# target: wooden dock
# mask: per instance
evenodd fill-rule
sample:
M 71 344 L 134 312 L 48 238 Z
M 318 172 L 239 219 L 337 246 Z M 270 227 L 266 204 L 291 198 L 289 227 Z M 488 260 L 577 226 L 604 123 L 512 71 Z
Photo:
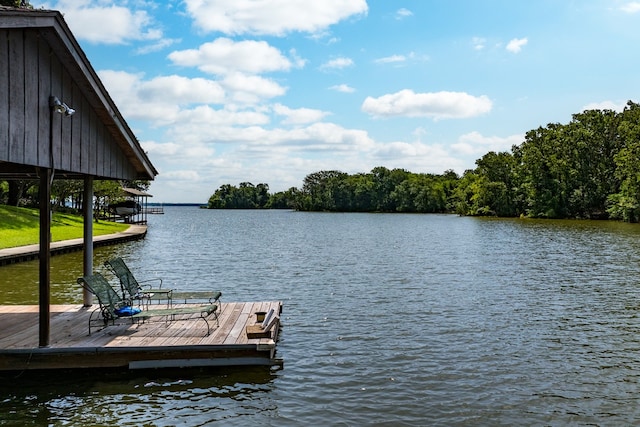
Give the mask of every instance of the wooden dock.
M 164 214 L 164 211 L 162 206 L 158 207 L 150 207 L 144 208 L 144 212 L 148 214 Z
M 16 371 L 99 368 L 141 369 L 220 366 L 274 365 L 283 363 L 276 356 L 276 344 L 280 327 L 279 319 L 267 338 L 247 338 L 246 328 L 256 324 L 255 312 L 264 312 L 273 309 L 278 316 L 282 310 L 282 303 L 278 301 L 266 302 L 238 302 L 220 303 L 219 327 L 214 318 L 210 317 L 211 332 L 208 337 L 205 323 L 198 317 L 186 319 L 153 318 L 142 323 L 133 323 L 125 317 L 102 329 L 92 327 L 92 333 L 88 336 L 88 325 L 89 315 L 97 305 L 87 308 L 77 305 L 52 305 L 50 347 L 38 348 L 38 305 L 5 305 L 0 307 L 0 371 Z

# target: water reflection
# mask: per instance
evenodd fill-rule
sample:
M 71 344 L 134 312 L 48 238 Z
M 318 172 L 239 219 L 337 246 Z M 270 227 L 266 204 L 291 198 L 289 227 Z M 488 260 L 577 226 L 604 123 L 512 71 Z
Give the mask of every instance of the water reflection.
M 228 375 L 224 370 L 205 378 L 152 376 L 96 381 L 91 379 L 48 386 L 41 393 L 39 384 L 25 387 L 23 395 L 5 387 L 0 414 L 8 413 L 17 424 L 79 424 L 85 415 L 95 424 L 284 425 L 634 425 L 640 423 L 640 399 L 636 391 L 640 376 L 640 226 L 609 222 L 478 219 L 441 215 L 384 215 L 237 211 L 231 212 L 168 207 L 165 215 L 152 217 L 146 240 L 96 250 L 96 270 L 110 256 L 123 256 L 139 278 L 162 277 L 168 286 L 184 289 L 221 289 L 226 301 L 283 300 L 283 329 L 277 353 L 286 360 L 284 370 L 256 378 L 242 369 Z M 83 261 L 79 253 L 52 258 L 55 302 L 79 301 L 80 293 L 75 281 Z M 37 289 L 37 262 L 31 267 L 18 265 L 0 269 L 0 289 L 12 302 L 37 300 L 37 293 L 13 289 L 17 283 L 27 283 L 24 288 Z M 18 281 L 3 274 L 10 271 L 26 275 Z M 31 268 L 30 273 L 16 271 Z
M 5 304 L 38 304 L 39 280 L 39 260 L 34 260 L 0 267 L 0 300 Z M 65 304 L 82 303 L 82 289 L 77 283 L 77 278 L 83 275 L 83 252 L 74 252 L 51 257 L 50 269 L 51 304 Z M 94 261 L 95 271 L 106 272 L 103 264 L 107 259 L 117 256 L 121 250 L 119 246 L 97 247 L 94 252 Z
M 233 424 L 238 419 L 248 415 L 268 418 L 277 412 L 277 405 L 269 395 L 273 388 L 274 373 L 268 368 L 226 368 L 222 370 L 181 370 L 173 372 L 121 373 L 75 372 L 71 374 L 37 375 L 26 373 L 18 377 L 3 376 L 0 386 L 0 405 L 0 425 L 134 425 L 175 426 L 179 420 L 188 420 L 187 425 L 212 425 L 218 422 Z

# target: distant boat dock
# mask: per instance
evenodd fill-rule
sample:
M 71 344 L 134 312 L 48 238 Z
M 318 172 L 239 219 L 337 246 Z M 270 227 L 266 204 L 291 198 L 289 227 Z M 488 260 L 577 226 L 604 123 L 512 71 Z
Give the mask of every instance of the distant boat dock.
M 163 206 L 155 206 L 151 207 L 148 207 L 144 208 L 144 213 L 149 214 L 164 214 L 164 211 Z

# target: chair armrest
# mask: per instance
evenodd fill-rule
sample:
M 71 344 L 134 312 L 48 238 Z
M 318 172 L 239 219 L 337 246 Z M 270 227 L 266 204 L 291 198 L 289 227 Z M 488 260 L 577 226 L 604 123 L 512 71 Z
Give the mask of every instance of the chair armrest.
M 159 282 L 159 285 L 155 286 L 158 288 L 162 288 L 162 278 L 153 278 L 151 279 L 144 280 L 142 281 L 138 281 L 138 283 L 141 287 L 144 286 L 150 288 L 154 287 L 151 285 L 147 285 L 147 283 L 152 282 Z

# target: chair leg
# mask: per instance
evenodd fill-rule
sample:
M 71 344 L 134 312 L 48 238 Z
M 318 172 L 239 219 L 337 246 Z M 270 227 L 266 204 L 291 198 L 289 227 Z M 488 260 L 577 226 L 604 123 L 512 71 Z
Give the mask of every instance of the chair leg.
M 209 336 L 210 334 L 210 329 L 208 321 L 205 316 L 204 317 L 201 313 L 201 318 L 205 323 L 207 327 L 207 332 L 205 336 Z

